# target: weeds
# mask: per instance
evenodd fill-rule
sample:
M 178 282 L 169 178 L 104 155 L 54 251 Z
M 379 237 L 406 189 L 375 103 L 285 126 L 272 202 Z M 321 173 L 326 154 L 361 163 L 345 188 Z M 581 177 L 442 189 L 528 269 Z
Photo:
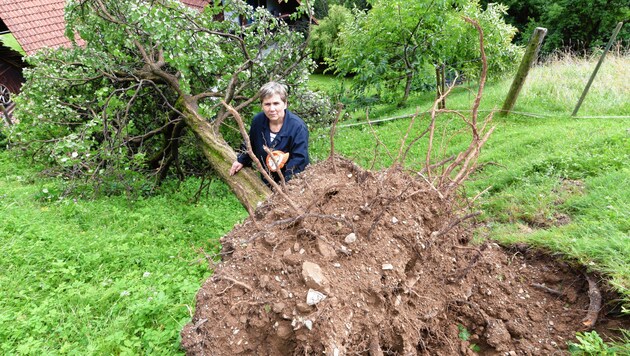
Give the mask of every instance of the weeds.
M 579 332 L 575 335 L 578 341 L 577 343 L 569 342 L 569 351 L 572 355 L 587 356 L 595 355 L 602 356 L 608 356 L 625 355 L 630 354 L 630 333 L 623 330 L 624 340 L 616 344 L 605 343 L 598 333 L 595 331 L 590 332 Z

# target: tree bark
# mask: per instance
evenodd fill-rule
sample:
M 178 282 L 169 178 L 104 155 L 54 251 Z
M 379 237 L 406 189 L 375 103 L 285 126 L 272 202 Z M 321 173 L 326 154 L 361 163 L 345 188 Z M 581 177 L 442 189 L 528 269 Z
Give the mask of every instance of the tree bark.
M 228 175 L 233 162 L 236 160 L 236 154 L 233 149 L 229 146 L 221 136 L 216 134 L 211 124 L 198 114 L 196 105 L 190 99 L 184 98 L 181 101 L 182 107 L 183 119 L 188 127 L 194 132 L 199 141 L 202 150 L 210 165 L 220 177 L 223 181 L 227 183 L 240 201 L 251 215 L 259 203 L 264 201 L 271 195 L 271 191 L 262 181 L 258 174 L 252 169 L 244 168 L 237 174 L 233 176 Z
M 400 102 L 399 101 L 399 106 L 402 107 L 407 101 L 410 94 L 412 82 L 413 82 L 413 73 L 412 71 L 408 71 L 406 75 L 406 82 L 405 86 L 404 95 Z

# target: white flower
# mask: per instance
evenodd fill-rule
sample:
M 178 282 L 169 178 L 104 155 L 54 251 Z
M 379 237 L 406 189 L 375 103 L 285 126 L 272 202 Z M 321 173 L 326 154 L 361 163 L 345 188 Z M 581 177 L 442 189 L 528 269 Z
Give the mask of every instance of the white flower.
M 143 273 L 143 278 L 146 278 L 150 276 L 151 274 L 151 273 L 147 271 Z
M 43 188 L 42 191 L 43 193 L 48 194 L 49 192 L 47 188 Z
M 75 158 L 79 155 L 78 154 L 75 150 L 74 153 L 73 151 L 71 155 L 74 159 Z
M 126 290 L 125 290 L 120 293 L 120 297 L 129 296 L 130 294 L 130 292 Z

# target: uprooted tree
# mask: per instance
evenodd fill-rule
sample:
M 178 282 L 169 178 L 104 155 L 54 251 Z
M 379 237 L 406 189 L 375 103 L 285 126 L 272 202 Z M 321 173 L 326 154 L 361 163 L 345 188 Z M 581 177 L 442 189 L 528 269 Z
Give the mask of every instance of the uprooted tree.
M 29 58 L 32 68 L 26 71 L 27 80 L 18 104 L 19 124 L 12 128 L 12 144 L 58 168 L 56 172 L 65 176 L 98 179 L 107 176 L 119 177 L 130 171 L 143 170 L 161 180 L 171 171 L 183 176 L 182 155 L 198 150 L 189 145 L 193 133 L 209 165 L 219 177 L 226 181 L 246 208 L 252 208 L 271 192 L 251 169 L 232 177 L 228 177 L 229 167 L 237 156 L 225 137 L 236 133 L 224 103 L 246 115 L 257 105 L 257 89 L 270 79 L 290 83 L 292 98 L 304 92 L 312 64 L 304 45 L 304 36 L 262 8 L 255 9 L 241 1 L 230 1 L 223 5 L 208 5 L 201 13 L 173 0 L 130 1 L 108 0 L 71 0 L 66 9 L 69 37 L 78 34 L 85 42 L 84 46 L 46 51 Z
M 567 266 L 546 265 L 536 274 L 529 269 L 530 260 L 504 251 L 496 244 L 468 245 L 472 231 L 461 223 L 475 216 L 456 192 L 475 169 L 479 152 L 492 133 L 491 114 L 479 118 L 479 106 L 488 70 L 481 27 L 475 20 L 465 18 L 478 32 L 482 65 L 479 86 L 469 114 L 438 108 L 439 98 L 434 102 L 428 121 L 418 115 L 412 118 L 397 152 L 387 151 L 394 164 L 382 171 L 368 171 L 334 154 L 334 124 L 331 133 L 331 155 L 328 160 L 313 165 L 272 196 L 247 219 L 222 238 L 221 262 L 208 257 L 213 273 L 197 294 L 195 314 L 181 332 L 182 344 L 188 355 L 238 355 L 420 355 L 545 354 L 563 351 L 565 342 L 582 325 L 576 323 L 588 301 L 584 298 L 567 298 L 569 293 L 580 293 L 580 288 Z M 421 171 L 404 171 L 410 147 L 422 144 L 426 150 Z M 461 133 L 468 143 L 454 155 L 442 158 L 444 141 Z M 461 125 L 457 133 L 443 131 L 444 123 L 453 119 Z M 596 311 L 592 320 L 588 315 L 583 324 L 591 328 L 597 317 Z M 377 147 L 383 144 L 374 130 Z M 541 279 L 551 284 L 553 289 L 540 284 Z M 589 279 L 589 290 L 597 284 Z M 564 285 L 561 293 L 556 286 Z

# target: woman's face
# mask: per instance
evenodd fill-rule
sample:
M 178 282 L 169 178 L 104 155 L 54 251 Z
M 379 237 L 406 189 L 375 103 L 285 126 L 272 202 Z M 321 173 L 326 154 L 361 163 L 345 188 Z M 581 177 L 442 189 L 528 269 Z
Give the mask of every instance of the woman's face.
M 287 106 L 285 102 L 281 98 L 278 94 L 274 94 L 274 95 L 267 97 L 262 100 L 262 108 L 267 118 L 271 121 L 283 121 L 285 114 L 285 110 Z

